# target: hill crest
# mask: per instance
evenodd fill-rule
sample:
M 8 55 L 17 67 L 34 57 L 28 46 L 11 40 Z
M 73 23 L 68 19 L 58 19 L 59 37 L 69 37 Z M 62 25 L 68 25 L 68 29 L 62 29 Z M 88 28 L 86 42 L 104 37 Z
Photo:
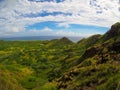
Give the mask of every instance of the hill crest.
M 120 22 L 118 22 L 112 25 L 110 30 L 105 34 L 104 33 L 103 39 L 108 40 L 106 39 L 116 38 L 120 36 Z

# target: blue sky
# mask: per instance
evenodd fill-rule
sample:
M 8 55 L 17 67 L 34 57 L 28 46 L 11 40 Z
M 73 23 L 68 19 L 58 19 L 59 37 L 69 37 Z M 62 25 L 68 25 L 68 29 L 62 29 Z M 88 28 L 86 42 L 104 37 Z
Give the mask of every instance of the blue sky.
M 68 26 L 67 27 L 63 26 L 58 26 L 59 22 L 48 21 L 46 22 L 36 23 L 32 25 L 27 26 L 26 29 L 27 30 L 42 30 L 46 28 L 44 27 L 46 27 L 54 31 L 58 31 L 62 30 L 67 31 L 71 31 L 76 33 L 91 34 L 91 33 L 94 34 L 98 34 L 96 33 L 100 34 L 98 33 L 102 34 L 106 32 L 109 28 L 107 27 L 97 26 L 91 25 L 87 25 L 75 24 L 71 24 Z M 80 35 L 75 35 L 78 36 Z
M 120 5 L 119 0 L 0 0 L 0 13 L 1 11 L 0 18 L 0 31 L 1 37 L 5 37 L 22 36 L 79 36 L 86 37 L 90 36 L 94 34 L 103 34 L 109 30 L 112 24 L 113 24 L 120 21 Z

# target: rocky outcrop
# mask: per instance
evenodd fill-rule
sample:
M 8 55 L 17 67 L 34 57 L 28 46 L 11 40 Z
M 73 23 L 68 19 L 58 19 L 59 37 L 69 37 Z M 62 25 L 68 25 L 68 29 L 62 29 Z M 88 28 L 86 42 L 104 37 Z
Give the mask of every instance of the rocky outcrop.
M 111 39 L 109 38 L 114 38 L 118 36 L 120 36 L 120 23 L 119 22 L 115 23 L 115 24 L 111 26 L 111 28 L 103 37 L 104 40 Z

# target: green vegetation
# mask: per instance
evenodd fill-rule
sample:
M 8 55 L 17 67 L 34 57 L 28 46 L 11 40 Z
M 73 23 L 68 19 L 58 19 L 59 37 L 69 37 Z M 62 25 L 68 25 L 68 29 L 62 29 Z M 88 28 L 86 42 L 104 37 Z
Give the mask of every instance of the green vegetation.
M 117 24 L 112 25 L 111 29 L 105 34 L 103 35 L 94 35 L 90 37 L 86 38 L 83 39 L 76 43 L 74 43 L 68 39 L 69 38 L 64 37 L 60 39 L 56 39 L 49 41 L 6 41 L 0 40 L 0 90 L 120 90 L 120 36 L 120 23 L 115 23 Z

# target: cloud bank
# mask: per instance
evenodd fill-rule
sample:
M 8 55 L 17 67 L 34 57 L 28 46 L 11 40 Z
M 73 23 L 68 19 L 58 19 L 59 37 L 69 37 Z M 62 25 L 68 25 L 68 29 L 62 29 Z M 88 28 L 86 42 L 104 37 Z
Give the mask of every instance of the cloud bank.
M 67 32 L 69 36 L 70 35 L 75 35 L 77 34 L 73 31 L 66 31 L 62 30 L 53 32 L 50 28 L 46 27 L 39 31 L 37 30 L 26 30 L 26 27 L 32 25 L 36 23 L 51 21 L 56 22 L 58 23 L 58 27 L 63 27 L 68 28 L 72 24 L 92 25 L 96 26 L 109 27 L 114 23 L 120 21 L 120 1 L 118 0 L 58 0 L 60 1 L 56 0 L 1 0 L 0 3 L 0 34 L 4 36 L 11 35 L 13 35 L 17 33 L 24 33 L 29 34 L 32 32 L 40 33 L 47 32 L 44 34 L 51 32 L 51 36 L 52 34 L 61 35 L 66 35 Z M 82 34 L 78 34 L 77 36 L 81 35 Z

